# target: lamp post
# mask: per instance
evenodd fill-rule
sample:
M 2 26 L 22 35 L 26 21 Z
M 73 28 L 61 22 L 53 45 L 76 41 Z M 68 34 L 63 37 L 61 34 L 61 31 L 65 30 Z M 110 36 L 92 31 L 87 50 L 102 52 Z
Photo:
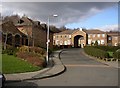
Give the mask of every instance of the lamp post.
M 48 16 L 47 23 L 48 21 L 47 25 L 48 23 L 47 30 L 47 52 L 46 57 L 47 67 L 49 64 L 49 45 L 50 41 L 49 37 L 50 33 L 49 34 L 49 29 L 50 17 L 59 17 L 57 16 L 59 15 L 55 14 L 51 16 Z

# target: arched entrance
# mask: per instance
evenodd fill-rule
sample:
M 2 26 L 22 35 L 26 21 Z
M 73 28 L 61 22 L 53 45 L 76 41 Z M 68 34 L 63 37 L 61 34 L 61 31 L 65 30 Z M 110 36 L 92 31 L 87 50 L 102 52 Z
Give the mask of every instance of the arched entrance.
M 20 45 L 21 41 L 20 40 L 20 35 L 16 34 L 15 37 L 15 47 L 21 46 Z
M 7 36 L 7 44 L 12 45 L 12 34 L 9 33 Z M 5 38 L 5 40 L 6 40 L 6 39 Z
M 27 36 L 23 35 L 22 38 L 22 45 L 28 45 L 28 40 Z
M 74 47 L 76 48 L 80 48 L 78 47 L 83 48 L 84 44 L 83 41 L 84 43 L 84 37 L 81 35 L 76 35 L 74 38 Z

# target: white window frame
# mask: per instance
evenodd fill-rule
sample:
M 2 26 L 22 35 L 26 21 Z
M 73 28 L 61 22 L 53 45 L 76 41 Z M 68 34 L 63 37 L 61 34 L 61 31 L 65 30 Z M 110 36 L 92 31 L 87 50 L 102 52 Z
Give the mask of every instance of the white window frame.
M 99 46 L 101 43 L 101 41 L 99 40 L 97 40 Z
M 88 34 L 88 38 L 92 37 L 91 36 L 91 34 Z
M 101 40 L 101 44 L 105 44 L 105 41 L 103 40 Z
M 93 37 L 95 37 L 95 34 L 93 34 Z
M 102 34 L 102 37 L 105 37 L 105 34 Z
M 64 41 L 64 45 L 68 45 L 68 42 L 66 41 Z
M 88 39 L 88 44 L 91 44 L 92 40 L 90 39 Z
M 71 35 L 69 35 L 69 38 L 71 38 Z
M 100 37 L 100 34 L 97 34 L 98 37 Z

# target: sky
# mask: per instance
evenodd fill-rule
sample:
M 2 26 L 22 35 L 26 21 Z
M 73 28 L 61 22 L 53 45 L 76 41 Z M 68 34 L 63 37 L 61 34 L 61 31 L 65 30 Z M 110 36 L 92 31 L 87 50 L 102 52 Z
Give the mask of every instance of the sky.
M 48 17 L 49 17 L 51 26 L 52 25 L 54 25 L 57 27 L 65 26 L 68 28 L 73 28 L 71 29 L 77 28 L 84 27 L 82 28 L 93 29 L 97 29 L 95 28 L 105 31 L 114 30 L 118 30 L 118 3 L 116 2 L 3 2 L 0 6 L 2 6 L 2 12 L 1 10 L 2 16 L 14 15 L 17 14 L 21 16 L 25 15 L 34 20 L 38 20 L 42 23 L 47 23 Z M 52 17 L 53 14 L 57 14 L 59 16 L 57 17 Z

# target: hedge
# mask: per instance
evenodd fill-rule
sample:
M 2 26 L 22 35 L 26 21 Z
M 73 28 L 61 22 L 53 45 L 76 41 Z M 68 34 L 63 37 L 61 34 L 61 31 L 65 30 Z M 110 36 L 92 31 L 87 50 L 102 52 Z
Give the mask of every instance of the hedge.
M 103 50 L 93 47 L 89 46 L 86 46 L 84 49 L 85 53 L 87 53 L 89 55 L 94 56 L 100 58 L 108 58 L 109 56 L 107 52 Z
M 113 55 L 114 58 L 120 60 L 120 49 L 118 49 Z
M 109 51 L 114 52 L 119 49 L 120 49 L 120 46 L 91 46 L 105 51 Z

